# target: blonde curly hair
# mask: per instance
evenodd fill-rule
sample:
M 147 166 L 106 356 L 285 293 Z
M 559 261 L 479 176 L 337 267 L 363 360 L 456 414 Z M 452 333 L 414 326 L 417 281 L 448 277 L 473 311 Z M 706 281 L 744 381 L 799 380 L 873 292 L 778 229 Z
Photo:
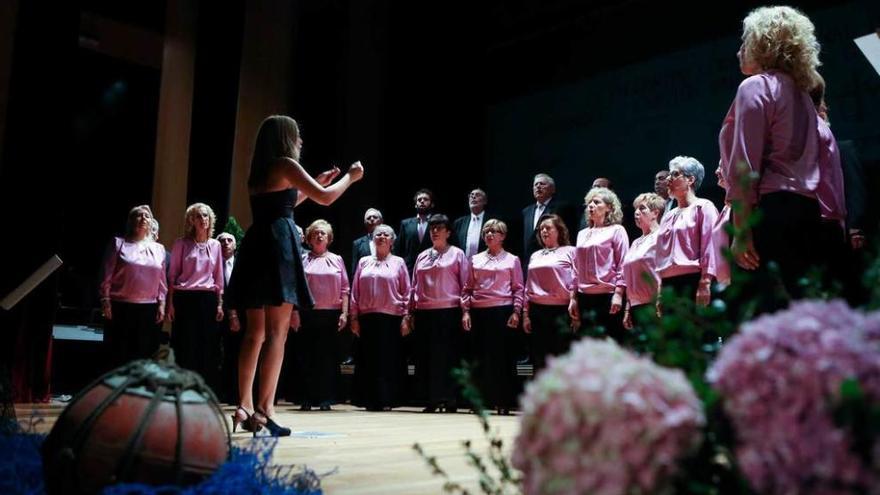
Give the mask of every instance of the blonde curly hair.
M 749 13 L 743 21 L 743 57 L 759 66 L 764 70 L 776 69 L 784 72 L 791 76 L 798 87 L 805 91 L 811 90 L 815 85 L 816 68 L 822 64 L 819 60 L 820 45 L 815 36 L 815 28 L 810 19 L 798 10 L 787 6 L 760 7 Z
M 195 240 L 196 232 L 195 221 L 203 209 L 206 212 L 209 218 L 208 238 L 213 238 L 216 220 L 216 216 L 211 207 L 203 203 L 195 203 L 186 208 L 185 219 L 185 237 Z
M 621 224 L 623 219 L 622 206 L 620 201 L 616 194 L 611 190 L 603 187 L 597 187 L 589 190 L 584 199 L 584 204 L 587 205 L 591 202 L 593 198 L 598 196 L 608 207 L 605 220 L 603 225 L 594 225 L 586 208 L 584 214 L 589 228 Z

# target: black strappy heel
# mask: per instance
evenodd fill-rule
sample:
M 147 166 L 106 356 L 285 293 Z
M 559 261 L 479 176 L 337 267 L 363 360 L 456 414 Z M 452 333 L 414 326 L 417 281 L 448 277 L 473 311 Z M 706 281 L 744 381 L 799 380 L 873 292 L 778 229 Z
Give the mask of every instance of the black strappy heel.
M 241 406 L 239 406 L 231 416 L 232 422 L 232 432 L 235 433 L 239 424 L 244 431 L 250 431 L 255 433 L 263 427 L 255 421 L 252 413 L 248 413 L 248 411 Z

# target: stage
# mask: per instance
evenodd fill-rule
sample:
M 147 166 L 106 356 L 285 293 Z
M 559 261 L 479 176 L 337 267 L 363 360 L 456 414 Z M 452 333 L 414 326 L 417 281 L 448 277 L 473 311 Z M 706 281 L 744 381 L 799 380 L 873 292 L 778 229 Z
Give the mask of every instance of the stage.
M 463 412 L 452 414 L 422 414 L 418 408 L 401 408 L 386 412 L 369 412 L 347 405 L 334 406 L 334 410 L 327 412 L 315 411 L 301 412 L 292 404 L 280 404 L 278 408 L 280 421 L 294 430 L 293 436 L 281 439 L 275 451 L 274 463 L 306 465 L 320 474 L 337 471 L 321 480 L 325 494 L 361 494 L 406 495 L 442 493 L 443 479 L 432 476 L 426 464 L 412 448 L 413 443 L 419 442 L 427 453 L 437 457 L 440 465 L 456 481 L 466 486 L 474 493 L 478 492 L 477 471 L 465 463 L 460 442 L 470 438 L 479 454 L 485 452 L 486 445 L 476 416 Z M 16 414 L 21 421 L 33 416 L 44 420 L 36 424 L 36 432 L 48 432 L 64 405 L 16 404 Z M 508 453 L 518 429 L 518 417 L 491 414 L 490 425 L 499 431 Z M 250 433 L 240 431 L 232 436 L 234 442 L 247 442 L 251 437 Z M 224 407 L 228 421 L 234 408 Z

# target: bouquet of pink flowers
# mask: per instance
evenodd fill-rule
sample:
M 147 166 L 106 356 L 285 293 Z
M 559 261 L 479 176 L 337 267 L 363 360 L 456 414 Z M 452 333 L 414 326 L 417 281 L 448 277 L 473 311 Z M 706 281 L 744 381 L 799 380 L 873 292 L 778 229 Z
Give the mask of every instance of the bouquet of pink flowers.
M 700 445 L 704 418 L 701 405 L 690 384 L 681 371 L 663 368 L 646 358 L 638 357 L 612 342 L 586 338 L 574 345 L 569 354 L 550 360 L 549 365 L 527 386 L 522 402 L 521 430 L 515 442 L 512 462 L 524 475 L 524 493 L 529 494 L 602 494 L 660 493 L 676 472 L 679 459 Z
M 792 303 L 788 310 L 761 317 L 742 326 L 740 333 L 726 344 L 706 376 L 722 397 L 724 410 L 734 426 L 737 440 L 736 455 L 741 470 L 757 492 L 769 494 L 819 494 L 880 493 L 880 440 L 868 448 L 874 460 L 872 466 L 853 451 L 853 434 L 835 424 L 833 412 L 841 399 L 841 386 L 848 380 L 857 382 L 862 394 L 870 401 L 880 400 L 880 314 L 866 315 L 851 309 L 842 301 L 826 302 L 809 302 Z

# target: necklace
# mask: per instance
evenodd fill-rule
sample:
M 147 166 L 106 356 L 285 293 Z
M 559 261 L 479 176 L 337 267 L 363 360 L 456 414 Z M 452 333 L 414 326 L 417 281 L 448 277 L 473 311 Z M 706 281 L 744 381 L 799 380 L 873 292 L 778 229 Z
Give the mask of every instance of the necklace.
M 548 254 L 556 251 L 559 247 L 560 246 L 555 246 L 557 247 L 549 248 L 545 248 L 542 250 L 542 254 L 544 255 L 548 255 Z
M 445 251 L 439 251 L 439 250 L 435 248 L 431 248 L 431 250 L 428 254 L 428 259 L 432 261 L 430 262 L 432 263 L 436 261 L 441 257 L 449 250 L 448 246 Z

